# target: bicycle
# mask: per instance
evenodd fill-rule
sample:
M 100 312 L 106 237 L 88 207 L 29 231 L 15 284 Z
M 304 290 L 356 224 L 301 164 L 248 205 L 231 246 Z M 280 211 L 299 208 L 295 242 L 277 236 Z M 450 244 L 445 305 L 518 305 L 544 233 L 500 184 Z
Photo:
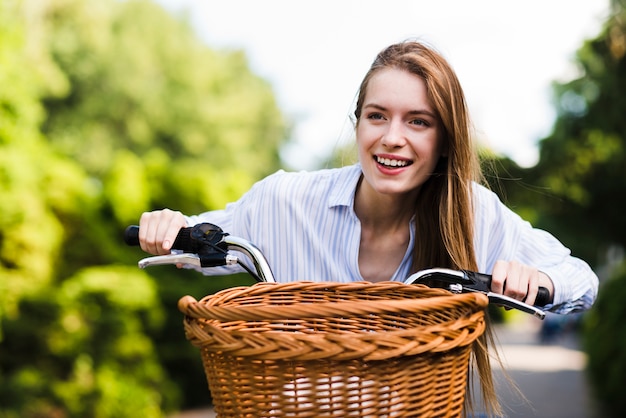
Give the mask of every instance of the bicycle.
M 189 264 L 204 268 L 239 265 L 258 282 L 252 286 L 227 289 L 198 301 L 188 295 L 179 300 L 179 309 L 185 316 L 184 325 L 187 339 L 200 350 L 215 409 L 219 417 L 456 417 L 463 413 L 472 344 L 482 335 L 485 329 L 484 313 L 489 302 L 526 312 L 542 319 L 546 316 L 542 309 L 489 291 L 491 276 L 462 270 L 430 269 L 413 274 L 403 282 L 368 283 L 303 282 L 277 283 L 262 252 L 252 242 L 227 234 L 215 225 L 205 223 L 181 229 L 172 248 L 183 252 L 144 258 L 138 264 L 140 268 L 172 264 Z M 130 226 L 124 234 L 128 245 L 138 245 L 138 227 Z M 547 303 L 547 289 L 540 288 L 537 304 Z M 251 266 L 237 254 L 243 254 Z

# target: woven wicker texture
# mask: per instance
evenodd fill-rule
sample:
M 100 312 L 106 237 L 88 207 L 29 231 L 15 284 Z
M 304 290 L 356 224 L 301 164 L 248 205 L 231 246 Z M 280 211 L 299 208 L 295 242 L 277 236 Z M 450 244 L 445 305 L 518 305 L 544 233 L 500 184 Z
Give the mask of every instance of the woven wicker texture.
M 483 294 L 453 295 L 443 290 L 394 282 L 368 283 L 295 282 L 278 284 L 262 283 L 249 287 L 228 289 L 198 301 L 187 295 L 179 301 L 179 307 L 186 317 L 184 323 L 187 338 L 201 350 L 205 370 L 218 417 L 459 417 L 463 410 L 471 345 L 485 330 L 484 313 L 488 300 Z

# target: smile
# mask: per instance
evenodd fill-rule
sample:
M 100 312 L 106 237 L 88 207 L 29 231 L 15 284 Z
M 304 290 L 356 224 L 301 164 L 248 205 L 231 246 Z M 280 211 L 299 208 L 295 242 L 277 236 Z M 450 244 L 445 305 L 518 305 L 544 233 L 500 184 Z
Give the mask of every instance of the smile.
M 398 168 L 405 167 L 413 163 L 409 160 L 402 160 L 386 158 L 382 158 L 378 156 L 374 156 L 374 159 L 377 163 L 386 167 L 393 168 Z

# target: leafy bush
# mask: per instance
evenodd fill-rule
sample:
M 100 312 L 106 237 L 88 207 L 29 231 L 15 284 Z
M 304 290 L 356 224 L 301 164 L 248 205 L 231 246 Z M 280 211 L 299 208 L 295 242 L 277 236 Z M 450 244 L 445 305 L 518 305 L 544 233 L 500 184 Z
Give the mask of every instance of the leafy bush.
M 256 179 L 278 168 L 278 150 L 287 133 L 270 84 L 250 71 L 244 52 L 212 50 L 197 37 L 184 17 L 174 17 L 149 0 L 0 0 L 0 255 L 0 417 L 159 417 L 176 409 L 210 401 L 198 351 L 185 340 L 177 300 L 188 293 L 199 298 L 229 283 L 210 280 L 172 267 L 141 272 L 135 264 L 147 254 L 123 245 L 122 232 L 128 224 L 137 222 L 141 212 L 168 206 L 189 213 L 218 208 L 240 196 Z
M 626 262 L 621 269 L 602 285 L 598 298 L 594 306 L 588 314 L 584 323 L 583 336 L 584 349 L 588 355 L 588 364 L 587 371 L 595 398 L 599 401 L 606 417 L 621 417 L 626 416 L 626 398 L 623 392 L 624 383 L 626 383 L 626 303 Z
M 168 379 L 159 363 L 155 345 L 145 334 L 146 330 L 161 328 L 163 314 L 154 282 L 145 273 L 134 268 L 112 266 L 87 268 L 67 280 L 57 289 L 47 289 L 21 301 L 18 315 L 14 320 L 6 319 L 2 325 L 5 331 L 0 360 L 0 406 L 0 415 L 8 417 L 77 416 L 111 418 L 124 416 L 161 417 L 163 410 L 171 410 L 176 389 Z

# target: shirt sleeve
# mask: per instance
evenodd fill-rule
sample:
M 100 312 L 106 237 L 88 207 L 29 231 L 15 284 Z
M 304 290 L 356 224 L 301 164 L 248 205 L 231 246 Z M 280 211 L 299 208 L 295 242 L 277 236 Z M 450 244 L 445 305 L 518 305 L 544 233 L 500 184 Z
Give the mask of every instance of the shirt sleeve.
M 571 251 L 552 235 L 545 231 L 534 227 L 503 204 L 494 193 L 478 185 L 475 189 L 475 203 L 476 226 L 475 245 L 479 269 L 491 273 L 497 260 L 516 261 L 536 268 L 550 277 L 555 289 L 553 304 L 546 307 L 550 311 L 562 314 L 585 310 L 591 307 L 597 295 L 599 279 L 586 262 L 571 255 Z
M 228 203 L 224 209 L 208 211 L 197 215 L 185 216 L 188 227 L 203 223 L 211 223 L 220 227 L 223 231 L 235 236 L 252 241 L 251 232 L 249 229 L 250 224 L 248 215 L 250 211 L 249 209 L 258 206 L 261 198 L 264 194 L 263 189 L 268 180 L 266 178 L 256 183 L 238 200 L 234 202 Z M 185 265 L 184 268 L 194 269 L 207 276 L 224 275 L 239 273 L 246 271 L 241 266 L 236 265 L 221 267 L 202 268 L 190 265 Z M 245 264 L 249 269 L 253 269 L 253 263 L 247 256 L 237 251 L 233 253 L 238 256 L 239 262 Z
M 207 222 L 220 226 L 225 231 L 234 234 L 243 238 L 250 239 L 249 222 L 244 222 L 245 216 L 244 211 L 257 207 L 261 204 L 263 196 L 266 195 L 266 186 L 271 183 L 273 179 L 284 174 L 284 170 L 280 170 L 275 173 L 261 180 L 253 185 L 239 200 L 227 204 L 225 209 L 208 211 L 197 215 L 190 216 L 186 216 L 187 226 L 192 226 L 200 223 Z

